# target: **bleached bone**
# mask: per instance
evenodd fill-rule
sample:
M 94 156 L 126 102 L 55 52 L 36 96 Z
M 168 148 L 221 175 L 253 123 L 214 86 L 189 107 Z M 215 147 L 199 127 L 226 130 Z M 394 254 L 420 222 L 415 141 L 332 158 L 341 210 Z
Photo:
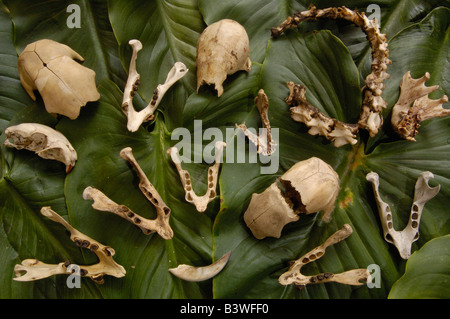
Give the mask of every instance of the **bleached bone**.
M 122 110 L 126 115 L 128 120 L 127 127 L 129 131 L 133 132 L 137 131 L 141 124 L 154 118 L 154 112 L 165 94 L 173 84 L 183 77 L 189 70 L 182 62 L 176 62 L 168 74 L 164 83 L 158 85 L 153 94 L 152 101 L 145 108 L 138 112 L 134 108 L 132 101 L 140 83 L 140 75 L 136 69 L 136 64 L 137 54 L 142 48 L 142 43 L 138 40 L 134 39 L 129 41 L 129 43 L 132 47 L 133 50 L 129 68 L 129 74 L 125 88 L 122 104 Z
M 345 239 L 351 235 L 353 231 L 350 225 L 346 224 L 331 236 L 321 245 L 315 248 L 294 262 L 293 263 L 287 272 L 283 273 L 279 278 L 279 283 L 283 285 L 295 284 L 297 286 L 303 287 L 308 284 L 316 284 L 330 282 L 336 282 L 349 285 L 362 285 L 371 280 L 369 271 L 366 268 L 356 269 L 336 274 L 328 272 L 310 276 L 301 273 L 301 267 L 322 257 L 325 253 L 326 248 L 339 242 Z
M 148 179 L 134 157 L 130 147 L 126 147 L 120 151 L 120 157 L 126 160 L 136 169 L 139 180 L 139 188 L 143 194 L 152 204 L 156 209 L 157 217 L 153 220 L 147 219 L 135 213 L 125 205 L 120 205 L 114 202 L 103 193 L 97 189 L 88 186 L 83 193 L 83 197 L 85 200 L 89 199 L 94 200 L 92 207 L 97 210 L 109 212 L 113 213 L 129 221 L 140 228 L 144 234 L 149 234 L 156 232 L 163 238 L 167 240 L 173 238 L 173 231 L 170 226 L 169 221 L 171 210 L 164 202 L 156 189 Z
M 388 58 L 389 53 L 386 35 L 381 33 L 377 21 L 368 19 L 365 14 L 350 10 L 344 6 L 319 9 L 312 5 L 309 10 L 301 12 L 297 12 L 290 16 L 277 27 L 271 29 L 273 37 L 277 37 L 283 32 L 290 28 L 296 28 L 301 21 L 310 20 L 314 21 L 321 18 L 334 19 L 343 19 L 353 23 L 360 28 L 367 36 L 372 53 L 371 73 L 365 78 L 365 85 L 362 91 L 363 95 L 362 109 L 358 123 L 359 127 L 368 130 L 371 137 L 373 137 L 377 134 L 383 123 L 382 111 L 388 105 L 381 95 L 384 89 L 383 81 L 389 78 L 389 74 L 386 71 L 388 65 L 392 63 Z
M 197 282 L 207 280 L 214 277 L 221 272 L 226 265 L 231 255 L 231 251 L 223 256 L 218 260 L 210 265 L 201 267 L 195 267 L 190 265 L 182 264 L 175 268 L 170 268 L 169 272 L 178 277 L 184 280 L 188 281 Z
M 60 132 L 48 126 L 37 123 L 24 123 L 17 125 L 8 127 L 5 131 L 6 137 L 4 145 L 8 147 L 13 147 L 19 150 L 24 149 L 35 152 L 39 156 L 45 159 L 50 159 L 60 161 L 66 165 L 66 173 L 68 173 L 75 165 L 77 158 L 77 153 L 66 137 Z
M 42 39 L 35 42 L 28 44 L 19 56 L 17 61 L 18 71 L 22 85 L 33 100 L 37 100 L 33 90 L 38 90 L 44 102 L 47 112 L 54 114 L 60 114 L 68 117 L 73 120 L 79 116 L 81 107 L 85 106 L 89 101 L 96 101 L 100 99 L 100 95 L 97 89 L 95 78 L 96 72 L 83 66 L 74 60 L 84 61 L 83 57 L 68 46 L 48 39 Z
M 392 213 L 389 205 L 381 199 L 379 192 L 379 177 L 377 173 L 371 172 L 366 175 L 366 179 L 372 183 L 374 193 L 384 234 L 384 237 L 386 241 L 396 246 L 400 254 L 403 259 L 408 259 L 411 254 L 411 249 L 412 243 L 416 241 L 419 237 L 419 231 L 420 221 L 424 205 L 429 200 L 436 196 L 440 189 L 440 185 L 432 188 L 428 185 L 428 181 L 435 176 L 430 172 L 426 171 L 420 175 L 416 183 L 415 188 L 414 199 L 408 224 L 406 226 L 402 231 L 398 231 L 394 230 Z
M 434 100 L 427 98 L 429 94 L 437 90 L 440 86 L 436 85 L 429 87 L 425 87 L 425 82 L 430 79 L 430 75 L 427 71 L 424 76 L 418 79 L 413 79 L 409 71 L 403 76 L 400 88 L 401 92 L 399 98 L 392 111 L 391 123 L 395 131 L 403 138 L 411 141 L 415 141 L 414 136 L 418 135 L 418 130 L 421 122 L 434 117 L 442 117 L 450 115 L 450 109 L 444 109 L 441 104 L 448 102 L 448 97 L 444 94 L 440 99 Z
M 226 143 L 220 141 L 215 143 L 215 163 L 209 167 L 208 172 L 208 184 L 206 193 L 202 196 L 198 196 L 194 191 L 189 172 L 183 169 L 181 165 L 181 160 L 178 154 L 178 150 L 176 147 L 172 147 L 167 150 L 167 153 L 170 154 L 171 158 L 175 165 L 180 177 L 183 187 L 185 191 L 185 197 L 186 201 L 195 205 L 197 211 L 202 212 L 206 210 L 208 203 L 215 199 L 216 195 L 217 195 L 216 190 L 218 175 L 223 149 L 226 145 Z
M 269 156 L 275 152 L 276 148 L 276 141 L 272 139 L 271 129 L 270 122 L 268 116 L 269 102 L 268 98 L 263 89 L 259 89 L 258 96 L 254 99 L 260 115 L 265 134 L 262 137 L 248 130 L 245 123 L 239 125 L 235 124 L 237 128 L 242 130 L 247 137 L 257 148 L 257 153 L 261 153 L 266 156 Z
M 123 266 L 116 263 L 113 259 L 115 252 L 113 248 L 104 245 L 78 231 L 68 223 L 58 214 L 49 207 L 42 207 L 41 214 L 55 222 L 59 223 L 65 227 L 70 233 L 70 239 L 79 247 L 85 248 L 89 249 L 96 254 L 99 259 L 99 263 L 92 265 L 80 266 L 80 275 L 84 277 L 88 277 L 97 283 L 102 284 L 104 275 L 110 275 L 119 278 L 125 276 L 126 272 Z M 46 278 L 53 275 L 64 274 L 71 274 L 70 262 L 62 262 L 58 264 L 47 264 L 35 259 L 27 259 L 18 264 L 14 267 L 14 271 L 17 277 L 12 279 L 18 281 L 32 281 Z

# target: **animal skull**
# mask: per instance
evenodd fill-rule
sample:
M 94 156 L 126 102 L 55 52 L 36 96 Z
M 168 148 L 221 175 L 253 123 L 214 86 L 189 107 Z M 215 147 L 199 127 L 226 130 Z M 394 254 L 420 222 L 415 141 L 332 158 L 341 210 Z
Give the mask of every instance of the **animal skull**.
M 21 82 L 23 86 L 32 99 L 36 101 L 36 97 L 33 91 L 38 90 L 44 102 L 47 112 L 52 113 L 65 115 L 71 119 L 76 119 L 79 115 L 81 107 L 85 105 L 90 101 L 96 101 L 101 97 L 96 87 L 94 71 L 79 64 L 74 59 L 81 61 L 85 60 L 79 54 L 66 45 L 48 39 L 44 39 L 28 44 L 18 58 L 18 69 Z
M 65 136 L 61 133 L 46 125 L 35 123 L 23 123 L 18 125 L 8 127 L 5 131 L 6 139 L 4 145 L 8 147 L 13 147 L 19 150 L 24 149 L 34 151 L 39 156 L 46 159 L 50 159 L 59 161 L 65 164 L 67 173 L 73 168 L 77 159 L 77 153 Z
M 261 239 L 267 236 L 279 238 L 283 227 L 288 223 L 299 220 L 298 214 L 303 213 L 308 214 L 323 211 L 323 220 L 328 221 L 340 189 L 340 183 L 338 174 L 334 171 L 332 167 L 317 157 L 312 157 L 310 159 L 298 162 L 287 171 L 275 182 L 261 194 L 253 194 L 249 205 L 244 215 L 244 220 L 256 238 Z
M 244 27 L 234 20 L 228 19 L 224 19 L 210 25 L 203 31 L 198 40 L 196 61 L 197 69 L 197 92 L 202 84 L 214 85 L 219 98 L 223 93 L 223 83 L 228 76 L 238 71 L 243 70 L 249 72 L 251 68 L 251 61 L 249 57 L 249 39 Z

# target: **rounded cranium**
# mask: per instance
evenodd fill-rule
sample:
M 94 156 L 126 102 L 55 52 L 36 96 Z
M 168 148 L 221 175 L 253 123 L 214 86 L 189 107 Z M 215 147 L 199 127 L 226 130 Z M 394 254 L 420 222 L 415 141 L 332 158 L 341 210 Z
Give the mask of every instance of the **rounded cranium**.
M 202 84 L 214 85 L 219 97 L 223 94 L 223 89 L 222 85 L 227 76 L 241 70 L 250 71 L 251 67 L 251 61 L 249 57 L 249 39 L 244 27 L 234 20 L 228 19 L 224 19 L 210 25 L 203 31 L 198 40 L 196 61 L 197 69 L 197 92 Z
M 90 101 L 95 101 L 99 99 L 100 95 L 96 87 L 94 71 L 79 64 L 74 59 L 81 61 L 85 60 L 79 54 L 66 45 L 47 39 L 43 39 L 27 45 L 18 58 L 18 69 L 21 82 L 23 86 L 32 99 L 35 101 L 36 97 L 33 91 L 38 90 L 44 102 L 47 112 L 57 114 L 65 115 L 71 119 L 75 119 L 79 116 L 80 108 Z
M 256 238 L 261 239 L 267 236 L 271 237 L 280 238 L 283 227 L 288 223 L 299 220 L 298 214 L 303 213 L 308 214 L 323 211 L 323 220 L 329 220 L 332 211 L 340 189 L 340 183 L 338 174 L 334 171 L 332 167 L 317 157 L 312 157 L 310 159 L 298 162 L 287 171 L 275 182 L 268 187 L 265 191 L 260 194 L 253 194 L 249 205 L 244 215 L 244 220 Z

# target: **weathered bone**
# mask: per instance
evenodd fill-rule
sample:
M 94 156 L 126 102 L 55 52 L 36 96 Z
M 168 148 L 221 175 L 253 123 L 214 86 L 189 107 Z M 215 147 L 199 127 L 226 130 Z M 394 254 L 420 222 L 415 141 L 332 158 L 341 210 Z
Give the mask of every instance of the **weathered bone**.
M 178 150 L 176 147 L 172 147 L 167 150 L 167 153 L 170 154 L 171 158 L 175 165 L 180 177 L 183 187 L 185 191 L 185 197 L 186 201 L 195 205 L 197 211 L 202 212 L 206 210 L 208 203 L 214 200 L 217 194 L 216 189 L 218 175 L 223 149 L 227 144 L 223 142 L 216 142 L 215 145 L 216 152 L 215 155 L 215 163 L 209 167 L 208 172 L 208 184 L 206 193 L 202 196 L 198 196 L 194 191 L 189 172 L 183 169 L 181 165 L 181 160 L 178 154 Z
M 219 98 L 224 92 L 223 83 L 228 76 L 242 70 L 249 72 L 251 68 L 251 61 L 249 57 L 250 50 L 249 39 L 246 31 L 244 27 L 236 21 L 229 19 L 223 19 L 211 24 L 202 32 L 198 40 L 197 45 L 196 63 L 197 69 L 197 93 L 203 84 L 213 85 Z
M 341 273 L 335 274 L 328 272 L 310 276 L 301 273 L 301 269 L 304 265 L 319 259 L 325 254 L 326 248 L 339 242 L 345 239 L 351 235 L 353 231 L 350 225 L 346 224 L 331 236 L 321 245 L 315 248 L 297 260 L 293 262 L 288 271 L 282 274 L 279 278 L 279 283 L 283 285 L 295 284 L 297 286 L 303 287 L 308 284 L 314 284 L 330 282 L 336 282 L 349 285 L 362 285 L 371 280 L 369 271 L 365 268 L 355 269 Z
M 174 83 L 180 79 L 189 71 L 185 65 L 181 62 L 176 62 L 168 74 L 164 84 L 159 84 L 153 94 L 152 101 L 145 108 L 138 112 L 134 108 L 132 101 L 140 83 L 140 75 L 136 69 L 136 64 L 137 54 L 142 48 L 142 43 L 138 40 L 134 39 L 129 41 L 129 43 L 132 47 L 133 51 L 129 69 L 129 74 L 125 88 L 122 104 L 122 110 L 126 115 L 128 120 L 127 127 L 129 131 L 133 132 L 137 131 L 141 124 L 154 118 L 154 112 L 161 101 L 164 95 Z
M 127 160 L 136 170 L 139 180 L 139 188 L 143 194 L 156 208 L 157 216 L 154 220 L 147 219 L 135 213 L 125 205 L 120 205 L 114 202 L 99 190 L 88 186 L 83 193 L 83 197 L 85 200 L 89 199 L 94 200 L 92 207 L 97 210 L 109 212 L 116 214 L 129 221 L 140 228 L 144 234 L 149 234 L 156 232 L 163 238 L 167 240 L 173 238 L 173 231 L 169 225 L 169 221 L 171 210 L 164 202 L 156 189 L 148 179 L 134 157 L 130 147 L 125 147 L 120 153 L 121 158 Z
M 273 37 L 277 37 L 283 32 L 290 28 L 296 28 L 300 22 L 307 20 L 316 20 L 320 18 L 339 19 L 344 19 L 350 21 L 362 29 L 367 36 L 372 52 L 372 56 L 371 73 L 365 78 L 365 85 L 363 89 L 363 96 L 362 109 L 358 123 L 359 127 L 368 130 L 372 138 L 377 134 L 383 123 L 382 110 L 387 107 L 387 102 L 381 97 L 384 87 L 383 81 L 390 77 L 386 72 L 387 66 L 392 62 L 388 59 L 387 38 L 385 34 L 380 33 L 379 26 L 376 20 L 369 20 L 364 13 L 360 13 L 349 9 L 344 6 L 321 9 L 311 6 L 309 10 L 295 13 L 289 17 L 277 27 L 271 29 Z
M 289 95 L 285 102 L 290 106 L 290 110 L 292 119 L 305 124 L 310 128 L 308 133 L 312 135 L 321 135 L 333 142 L 334 147 L 339 147 L 349 143 L 353 145 L 358 142 L 355 138 L 359 128 L 357 124 L 347 124 L 327 116 L 309 103 L 306 99 L 306 88 L 302 85 L 291 82 L 288 82 L 287 85 L 289 89 Z
M 328 223 L 331 219 L 331 214 L 334 209 L 335 202 L 340 190 L 340 181 L 338 175 L 331 166 L 317 157 L 313 157 L 309 159 L 297 162 L 276 181 L 260 194 L 254 193 L 243 217 L 246 224 L 250 229 L 255 238 L 262 239 L 268 236 L 271 237 L 280 238 L 284 226 L 288 223 L 297 221 L 299 218 L 299 214 L 307 214 L 316 213 L 322 210 L 323 214 L 322 220 Z
M 62 224 L 70 233 L 70 238 L 78 247 L 87 248 L 96 254 L 99 259 L 99 263 L 92 265 L 80 266 L 80 275 L 84 277 L 88 277 L 97 283 L 102 284 L 104 275 L 110 275 L 119 278 L 125 276 L 126 272 L 123 266 L 116 263 L 113 259 L 115 252 L 113 248 L 104 245 L 78 231 L 68 223 L 58 214 L 49 207 L 43 207 L 40 213 L 53 221 Z M 15 266 L 14 271 L 17 277 L 12 279 L 19 281 L 32 281 L 46 278 L 53 275 L 62 274 L 71 274 L 70 262 L 62 262 L 58 264 L 47 264 L 35 259 L 25 259 L 22 263 Z
M 448 102 L 448 97 L 444 94 L 440 99 L 434 100 L 428 98 L 428 94 L 437 90 L 440 86 L 436 85 L 429 87 L 425 87 L 425 82 L 431 78 L 428 72 L 421 78 L 417 79 L 413 79 L 408 71 L 403 77 L 400 87 L 401 91 L 399 98 L 392 111 L 391 123 L 395 131 L 403 138 L 411 141 L 415 141 L 414 136 L 418 135 L 418 130 L 421 122 L 434 117 L 441 117 L 450 115 L 450 109 L 444 109 L 441 104 Z
M 270 122 L 268 116 L 269 102 L 268 98 L 263 89 L 259 89 L 258 96 L 255 98 L 255 102 L 261 117 L 262 124 L 266 134 L 262 136 L 257 135 L 247 129 L 245 123 L 238 125 L 236 123 L 236 127 L 242 130 L 247 137 L 257 148 L 257 153 L 261 153 L 266 156 L 269 156 L 275 152 L 276 148 L 276 141 L 272 139 L 271 129 Z
M 170 239 L 172 234 L 169 227 L 160 213 L 154 220 L 147 219 L 133 212 L 131 209 L 124 205 L 120 205 L 114 202 L 99 190 L 88 186 L 83 193 L 83 197 L 86 201 L 89 199 L 95 201 L 92 205 L 93 208 L 100 211 L 111 212 L 129 221 L 141 229 L 143 233 L 147 235 L 156 232 L 161 235 L 164 239 Z
M 408 224 L 402 231 L 395 231 L 393 224 L 393 218 L 391 210 L 388 204 L 382 200 L 379 191 L 379 177 L 377 173 L 371 172 L 366 175 L 366 179 L 372 183 L 374 193 L 377 204 L 385 240 L 390 243 L 395 245 L 403 259 L 408 259 L 411 254 L 411 249 L 412 243 L 416 241 L 419 237 L 419 230 L 420 220 L 425 203 L 429 200 L 436 196 L 440 189 L 440 185 L 432 188 L 428 185 L 428 181 L 435 176 L 430 172 L 426 171 L 421 174 L 416 182 L 415 189 L 414 199 Z
M 170 268 L 169 272 L 178 277 L 184 280 L 189 281 L 197 282 L 207 280 L 214 277 L 221 272 L 226 265 L 231 255 L 231 251 L 228 252 L 218 260 L 210 265 L 201 267 L 195 267 L 190 265 L 182 264 L 175 268 Z
M 77 158 L 77 153 L 69 141 L 61 132 L 57 131 L 50 127 L 39 123 L 23 123 L 18 125 L 8 127 L 5 131 L 6 137 L 4 145 L 8 147 L 13 147 L 19 150 L 24 149 L 35 152 L 39 156 L 46 159 L 50 159 L 60 161 L 66 165 L 66 173 L 68 173 L 75 165 Z
M 18 71 L 22 85 L 33 100 L 37 100 L 33 91 L 38 90 L 44 102 L 47 112 L 54 114 L 60 114 L 68 117 L 73 120 L 79 116 L 81 107 L 92 101 L 96 101 L 101 98 L 96 86 L 95 75 L 95 71 L 83 66 L 74 60 L 85 61 L 80 55 L 68 46 L 48 39 L 42 39 L 35 42 L 28 44 L 19 56 L 17 61 Z

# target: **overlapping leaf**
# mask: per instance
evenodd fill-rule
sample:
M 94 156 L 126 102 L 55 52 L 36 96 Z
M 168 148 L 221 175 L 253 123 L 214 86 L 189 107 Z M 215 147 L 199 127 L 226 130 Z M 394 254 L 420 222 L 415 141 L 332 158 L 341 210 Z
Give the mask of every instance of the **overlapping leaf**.
M 82 29 L 68 29 L 66 23 L 68 2 L 5 1 L 0 8 L 1 41 L 0 90 L 0 115 L 2 131 L 9 125 L 29 121 L 51 125 L 64 133 L 78 151 L 79 159 L 73 171 L 66 177 L 61 163 L 43 160 L 32 153 L 1 148 L 2 173 L 0 183 L 1 219 L 0 244 L 2 297 L 49 298 L 202 298 L 385 298 L 405 267 L 394 246 L 384 243 L 371 188 L 364 178 L 370 170 L 380 174 L 382 197 L 393 207 L 394 225 L 398 230 L 405 225 L 412 202 L 414 184 L 421 171 L 430 170 L 436 175 L 432 185 L 441 184 L 441 192 L 424 207 L 419 239 L 413 246 L 413 252 L 432 239 L 450 233 L 446 211 L 449 195 L 449 118 L 435 119 L 423 123 L 415 143 L 400 140 L 389 130 L 389 117 L 381 134 L 372 140 L 362 133 L 358 144 L 337 149 L 322 138 L 308 135 L 303 124 L 292 121 L 284 99 L 288 93 L 286 82 L 292 81 L 306 85 L 308 101 L 331 116 L 352 123 L 357 121 L 361 101 L 360 88 L 370 66 L 370 54 L 362 32 L 342 22 L 306 22 L 275 40 L 270 39 L 270 29 L 296 10 L 306 10 L 310 3 L 302 1 L 212 1 L 177 0 L 173 1 L 79 1 Z M 165 150 L 177 142 L 170 137 L 173 129 L 184 126 L 194 134 L 218 127 L 230 149 L 240 133 L 228 129 L 244 122 L 255 129 L 261 124 L 253 99 L 260 88 L 264 89 L 270 100 L 269 116 L 273 128 L 279 129 L 278 149 L 271 163 L 277 168 L 274 174 L 262 174 L 260 169 L 271 164 L 251 163 L 248 151 L 245 163 L 231 162 L 231 155 L 222 166 L 219 183 L 220 195 L 202 215 L 184 200 L 183 188 Z M 416 78 L 428 70 L 432 75 L 430 83 L 442 86 L 433 98 L 449 93 L 448 8 L 439 8 L 426 15 L 443 1 L 404 1 L 314 1 L 318 7 L 343 5 L 363 11 L 372 3 L 380 6 L 382 31 L 388 34 L 391 64 L 384 96 L 389 105 L 388 114 L 398 95 L 398 85 L 403 74 L 410 69 Z M 320 215 L 302 216 L 300 221 L 286 226 L 280 239 L 255 240 L 242 219 L 252 193 L 260 193 L 294 163 L 312 156 L 318 156 L 332 165 L 340 175 L 342 187 L 330 225 L 320 222 Z M 32 102 L 20 85 L 16 68 L 17 55 L 27 43 L 45 37 L 69 44 L 85 58 L 84 65 L 96 70 L 101 100 L 86 106 L 77 120 L 55 119 L 44 112 L 42 101 Z M 121 279 L 107 278 L 102 287 L 83 279 L 82 289 L 68 289 L 62 277 L 27 283 L 12 282 L 14 264 L 26 258 L 35 258 L 54 263 L 67 259 L 80 264 L 94 262 L 94 256 L 75 247 L 64 234 L 64 229 L 39 215 L 40 206 L 50 205 L 83 232 L 116 250 L 115 259 L 127 269 L 127 276 Z M 252 64 L 251 73 L 240 72 L 226 79 L 224 93 L 219 99 L 205 88 L 195 93 L 195 47 L 199 35 L 205 26 L 222 18 L 232 18 L 244 25 L 249 35 Z M 132 146 L 136 159 L 172 210 L 171 223 L 175 236 L 167 242 L 155 234 L 147 236 L 118 216 L 94 210 L 91 202 L 81 199 L 86 186 L 98 187 L 113 200 L 148 218 L 155 217 L 155 211 L 138 189 L 136 174 L 119 155 L 121 148 Z M 337 272 L 377 264 L 381 270 L 381 288 L 351 287 L 338 284 L 315 285 L 301 290 L 279 285 L 277 279 L 291 261 L 321 243 L 344 223 L 350 223 L 355 231 L 347 240 L 327 249 L 327 255 L 305 269 L 312 273 L 328 271 Z M 137 108 L 144 107 L 175 61 L 182 61 L 190 70 L 189 74 L 172 88 L 162 102 L 154 122 L 145 124 L 135 134 L 126 131 L 126 119 L 120 108 L 122 93 L 131 53 L 128 40 L 138 38 L 144 46 L 137 59 L 142 84 L 135 99 Z M 227 266 L 214 280 L 199 284 L 183 282 L 169 274 L 167 269 L 181 263 L 205 265 L 230 250 L 234 251 Z M 205 189 L 207 164 L 185 164 L 195 182 L 194 187 L 199 193 Z M 195 121 L 202 120 L 202 130 L 194 132 Z M 396 293 L 407 279 L 407 275 L 396 286 Z M 310 32 L 329 28 L 333 31 Z

